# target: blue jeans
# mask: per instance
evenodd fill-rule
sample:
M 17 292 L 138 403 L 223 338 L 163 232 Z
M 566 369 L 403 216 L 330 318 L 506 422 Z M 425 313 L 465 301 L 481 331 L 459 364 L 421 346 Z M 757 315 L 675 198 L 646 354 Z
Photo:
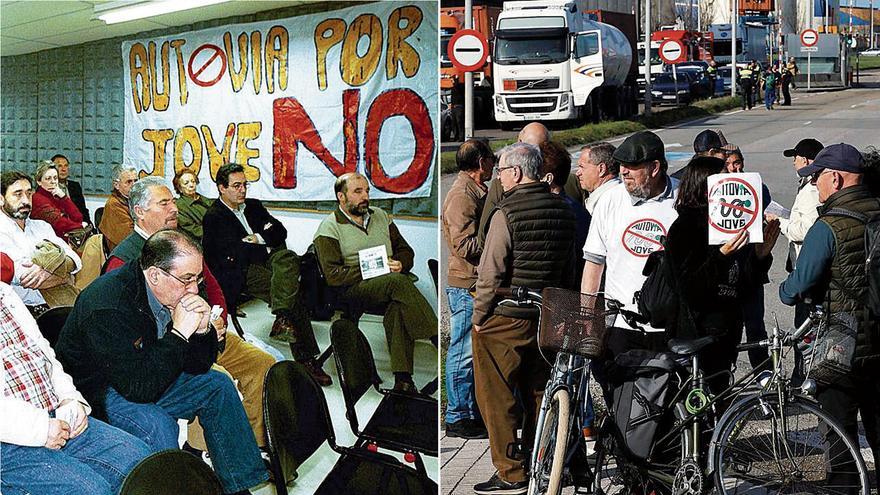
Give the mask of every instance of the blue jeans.
M 150 454 L 150 450 L 144 442 L 125 432 L 93 418 L 89 418 L 87 428 L 78 437 L 71 439 L 61 450 L 54 450 L 43 447 L 27 447 L 0 442 L 0 458 L 2 462 L 0 469 L 0 492 L 6 495 L 23 495 L 27 494 L 64 495 L 75 493 L 83 493 L 91 495 L 112 495 L 118 492 L 126 476 L 140 461 Z
M 194 375 L 183 373 L 169 387 L 156 403 L 136 403 L 128 401 L 112 388 L 108 388 L 106 398 L 107 415 L 110 423 L 144 440 L 154 452 L 178 448 L 178 430 L 177 419 L 191 420 L 197 415 L 204 430 L 205 439 L 211 459 L 225 492 L 230 493 L 248 489 L 268 479 L 268 473 L 263 462 L 241 401 L 231 380 L 220 372 L 212 370 L 204 374 Z
M 775 87 L 765 89 L 765 108 L 770 109 L 774 102 L 776 98 L 776 94 Z
M 447 396 L 447 408 L 445 418 L 447 424 L 455 423 L 464 419 L 479 419 L 479 413 L 475 398 L 471 336 L 473 305 L 473 299 L 468 290 L 463 288 L 447 287 L 446 292 L 451 315 L 450 320 L 450 342 L 447 352 L 446 360 L 445 381 Z

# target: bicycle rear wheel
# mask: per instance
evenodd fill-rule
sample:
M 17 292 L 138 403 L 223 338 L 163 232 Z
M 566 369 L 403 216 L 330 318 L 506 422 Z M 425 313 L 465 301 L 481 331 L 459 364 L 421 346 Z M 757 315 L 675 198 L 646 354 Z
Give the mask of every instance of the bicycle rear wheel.
M 844 432 L 837 422 L 815 404 L 796 397 L 790 398 L 780 405 L 777 394 L 765 394 L 740 403 L 720 428 L 720 433 L 714 456 L 716 485 L 723 494 L 756 494 L 773 493 L 796 494 L 855 494 L 868 495 L 870 488 L 866 468 L 857 448 Z
M 534 460 L 531 470 L 528 493 L 532 495 L 542 494 L 553 495 L 560 493 L 562 477 L 568 441 L 570 418 L 570 395 L 567 389 L 561 388 L 554 392 L 549 400 L 549 404 L 542 423 L 537 425 Z

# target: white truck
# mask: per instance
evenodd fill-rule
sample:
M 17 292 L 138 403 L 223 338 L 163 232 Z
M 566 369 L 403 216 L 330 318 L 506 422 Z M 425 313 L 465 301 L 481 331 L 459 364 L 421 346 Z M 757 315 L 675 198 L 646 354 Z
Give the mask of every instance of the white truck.
M 506 1 L 498 18 L 492 62 L 494 79 L 494 116 L 502 128 L 511 128 L 516 123 L 539 120 L 544 121 L 561 120 L 596 121 L 604 117 L 617 118 L 635 113 L 636 99 L 635 68 L 632 62 L 633 52 L 632 41 L 617 27 L 590 19 L 622 19 L 632 15 L 582 9 L 582 2 L 569 0 Z
M 767 37 L 767 27 L 762 25 L 746 22 L 740 22 L 736 27 L 736 62 L 738 66 L 742 66 L 754 60 L 758 61 L 763 67 L 766 63 L 768 58 Z M 731 64 L 731 39 L 732 33 L 731 24 L 714 24 L 709 27 L 713 35 L 713 52 L 715 61 L 721 66 Z

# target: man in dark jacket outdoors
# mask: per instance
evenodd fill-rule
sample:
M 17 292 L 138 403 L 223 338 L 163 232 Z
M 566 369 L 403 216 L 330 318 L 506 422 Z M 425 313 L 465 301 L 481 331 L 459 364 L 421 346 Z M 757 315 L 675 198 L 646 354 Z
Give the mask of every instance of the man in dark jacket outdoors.
M 490 179 L 495 163 L 495 157 L 486 141 L 472 139 L 463 143 L 455 154 L 459 172 L 443 203 L 441 218 L 442 233 L 449 249 L 446 296 L 450 311 L 450 340 L 446 357 L 445 382 L 447 393 L 447 406 L 445 416 L 447 436 L 465 438 L 487 438 L 487 433 L 481 423 L 474 393 L 474 387 L 471 340 L 471 322 L 473 310 L 473 298 L 470 292 L 476 281 L 478 264 L 481 251 L 478 241 L 479 222 L 487 189 L 485 182 Z
M 517 143 L 502 151 L 497 174 L 504 191 L 503 199 L 490 217 L 487 235 L 479 267 L 474 305 L 472 338 L 477 402 L 483 414 L 489 437 L 492 460 L 497 472 L 487 481 L 473 486 L 476 494 L 525 494 L 528 485 L 523 459 L 513 452 L 517 429 L 523 428 L 522 446 L 530 446 L 534 435 L 535 423 L 549 371 L 539 353 L 537 342 L 537 309 L 501 305 L 495 292 L 497 288 L 519 286 L 537 290 L 547 287 L 573 287 L 576 282 L 573 271 L 575 222 L 573 212 L 560 195 L 551 193 L 549 185 L 539 180 L 544 158 L 536 145 Z M 514 394 L 517 389 L 522 403 L 522 411 Z
M 866 249 L 864 239 L 865 225 L 861 220 L 831 211 L 844 210 L 869 218 L 880 213 L 880 199 L 874 196 L 863 182 L 865 161 L 854 146 L 842 143 L 825 147 L 816 157 L 812 164 L 797 171 L 803 177 L 809 177 L 819 190 L 819 217 L 807 233 L 794 270 L 779 288 L 782 303 L 793 305 L 811 297 L 814 303 L 822 303 L 828 316 L 846 314 L 854 316 L 858 325 L 856 345 L 851 371 L 830 385 L 819 386 L 817 397 L 823 409 L 839 420 L 850 437 L 858 442 L 857 415 L 861 415 L 868 443 L 875 459 L 880 458 L 880 435 L 877 422 L 880 417 L 880 380 L 880 325 L 877 317 L 864 305 L 869 285 L 865 271 Z
M 329 386 L 332 381 L 315 359 L 319 351 L 309 316 L 301 301 L 299 273 L 301 261 L 296 253 L 286 248 L 287 230 L 281 222 L 269 213 L 260 200 L 246 197 L 248 186 L 243 167 L 238 164 L 230 163 L 219 167 L 216 177 L 219 196 L 203 217 L 203 245 L 207 264 L 219 282 L 230 311 L 235 311 L 243 290 L 270 304 L 271 310 L 276 318 L 269 336 L 289 342 L 294 359 L 304 365 L 313 378 L 322 386 Z
M 178 447 L 178 419 L 191 419 L 198 416 L 205 430 L 209 453 L 226 493 L 248 493 L 247 489 L 267 480 L 268 475 L 234 384 L 222 373 L 210 369 L 217 353 L 217 335 L 209 320 L 210 307 L 197 293 L 203 270 L 201 248 L 185 234 L 170 229 L 152 235 L 144 245 L 140 259 L 97 279 L 81 293 L 61 333 L 56 347 L 60 361 L 73 378 L 75 384 L 93 407 L 95 415 L 143 440 L 155 452 Z

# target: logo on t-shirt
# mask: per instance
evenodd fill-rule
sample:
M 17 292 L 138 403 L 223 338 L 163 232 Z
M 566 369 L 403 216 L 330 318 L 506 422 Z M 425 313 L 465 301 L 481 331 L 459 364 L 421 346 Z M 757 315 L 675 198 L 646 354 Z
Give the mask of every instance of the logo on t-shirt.
M 645 218 L 633 222 L 625 229 L 621 239 L 623 245 L 626 250 L 632 254 L 639 257 L 646 257 L 653 252 L 662 249 L 661 238 L 666 235 L 666 230 L 660 222 L 649 218 Z

